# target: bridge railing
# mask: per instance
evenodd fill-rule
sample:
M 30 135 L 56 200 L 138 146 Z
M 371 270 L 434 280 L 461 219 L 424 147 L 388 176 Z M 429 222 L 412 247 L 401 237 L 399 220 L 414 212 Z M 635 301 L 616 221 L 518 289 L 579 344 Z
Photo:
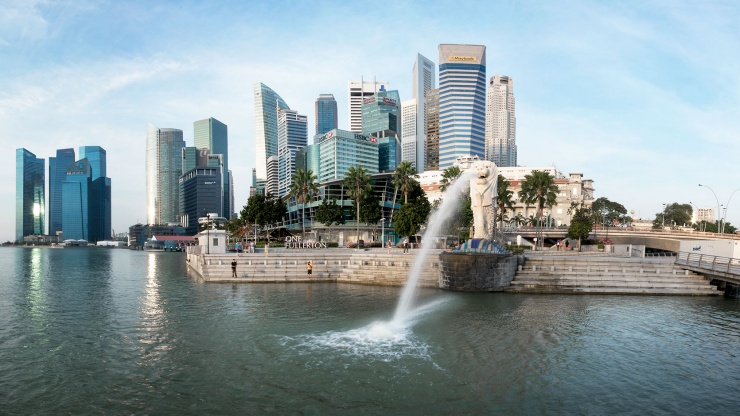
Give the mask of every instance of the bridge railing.
M 675 262 L 675 264 L 689 266 L 712 271 L 736 275 L 740 275 L 740 259 L 706 254 L 687 252 L 679 252 Z

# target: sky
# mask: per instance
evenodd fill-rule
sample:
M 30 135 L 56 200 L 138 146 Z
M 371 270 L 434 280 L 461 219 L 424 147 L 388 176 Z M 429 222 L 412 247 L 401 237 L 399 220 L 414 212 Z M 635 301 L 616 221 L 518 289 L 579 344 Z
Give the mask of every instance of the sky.
M 565 174 L 577 172 L 594 181 L 595 195 L 623 204 L 637 218 L 653 219 L 666 203 L 691 203 L 697 207 L 726 206 L 727 221 L 740 225 L 740 171 L 740 4 L 734 1 L 409 1 L 377 2 L 341 1 L 64 1 L 4 0 L 0 13 L 0 164 L 5 179 L 0 184 L 0 197 L 9 202 L 15 199 L 15 148 L 25 148 L 48 161 L 57 149 L 97 144 L 107 150 L 108 175 L 112 180 L 112 224 L 116 233 L 145 220 L 145 145 L 148 124 L 183 130 L 186 145 L 193 146 L 193 121 L 213 117 L 228 125 L 230 167 L 233 173 L 237 209 L 246 203 L 255 160 L 254 83 L 263 82 L 279 94 L 292 109 L 308 116 L 310 138 L 315 132 L 314 102 L 321 93 L 332 93 L 338 101 L 339 128 L 348 129 L 347 82 L 360 79 L 386 81 L 405 99 L 410 99 L 413 62 L 418 52 L 437 63 L 439 43 L 479 44 L 487 47 L 487 79 L 497 73 L 513 77 L 516 102 L 518 162 L 521 167 L 555 167 Z M 15 240 L 15 203 L 1 205 L 0 241 Z

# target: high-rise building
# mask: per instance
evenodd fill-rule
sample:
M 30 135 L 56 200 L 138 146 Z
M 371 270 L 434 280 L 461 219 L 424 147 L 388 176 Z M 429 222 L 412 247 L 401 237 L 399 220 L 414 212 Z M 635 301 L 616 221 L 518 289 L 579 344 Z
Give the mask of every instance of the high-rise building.
M 418 173 L 425 171 L 426 141 L 425 129 L 426 125 L 426 101 L 427 91 L 431 90 L 435 88 L 435 76 L 434 63 L 430 60 L 420 54 L 417 54 L 412 73 L 412 97 L 416 102 L 415 122 L 416 126 L 414 130 L 416 144 L 415 145 L 415 158 L 411 161 Z M 412 123 L 411 118 L 408 123 Z M 402 125 L 405 125 L 403 121 Z
M 179 179 L 182 174 L 182 150 L 185 145 L 182 129 L 158 128 L 150 124 L 148 128 L 146 152 L 146 190 L 147 220 L 148 224 L 160 224 L 173 223 L 179 221 Z
M 101 177 L 107 177 L 107 159 L 106 152 L 101 146 L 79 146 L 79 159 L 87 159 L 90 165 L 91 171 L 91 178 L 93 181 Z
M 96 241 L 91 238 L 90 227 L 90 202 L 92 179 L 92 168 L 87 158 L 83 158 L 68 165 L 65 180 L 62 185 L 63 191 L 63 211 L 62 230 L 64 239 Z
M 426 103 L 426 125 L 425 129 L 426 133 L 426 146 L 425 169 L 427 171 L 440 170 L 439 161 L 439 131 L 439 89 L 434 89 L 427 92 Z
M 56 157 L 49 157 L 49 183 L 48 187 L 49 193 L 47 214 L 48 212 L 48 234 L 54 236 L 62 231 L 63 208 L 62 201 L 63 194 L 62 191 L 62 185 L 66 177 L 67 166 L 75 161 L 75 150 L 70 148 L 56 150 Z
M 223 169 L 221 182 L 223 190 L 223 205 L 221 209 L 211 212 L 218 212 L 227 219 L 231 219 L 231 215 L 233 211 L 231 204 L 229 173 L 228 136 L 228 130 L 227 125 L 212 117 L 207 119 L 201 120 L 194 122 L 194 144 L 196 148 L 209 150 L 211 154 L 221 154 L 223 157 Z
M 277 108 L 286 109 L 291 109 L 277 93 L 262 83 L 257 83 L 254 85 L 255 121 L 256 163 L 257 175 L 257 179 L 263 181 L 267 179 L 267 161 L 269 157 L 278 155 L 277 120 Z
M 516 127 L 515 104 L 513 78 L 497 74 L 490 78 L 486 108 L 486 159 L 501 167 L 517 167 Z
M 439 92 L 440 170 L 452 166 L 457 158 L 463 156 L 472 156 L 485 157 L 485 141 L 486 61 L 485 46 L 477 45 L 439 44 Z
M 81 146 L 79 149 L 79 156 L 81 160 L 86 159 L 90 166 L 90 180 L 88 200 L 89 206 L 88 205 L 89 214 L 88 223 L 89 233 L 86 239 L 92 241 L 97 241 L 110 239 L 112 234 L 111 203 L 111 179 L 107 177 L 107 152 L 101 146 Z
M 360 133 L 363 131 L 362 120 L 362 107 L 364 99 L 374 96 L 381 88 L 386 89 L 388 84 L 386 81 L 367 81 L 362 80 L 358 81 L 348 81 L 348 88 L 349 121 L 350 131 Z
M 380 172 L 395 170 L 401 158 L 401 146 L 398 133 L 400 129 L 399 106 L 400 101 L 398 91 L 387 91 L 383 87 L 372 97 L 364 98 L 362 109 L 362 116 L 363 134 L 377 139 L 379 152 L 378 167 Z
M 24 148 L 18 148 L 16 152 L 16 242 L 22 242 L 24 237 L 30 235 L 39 235 L 44 234 L 45 228 L 45 162 L 43 158 L 38 158 L 31 152 Z
M 284 109 L 279 109 L 278 114 L 278 189 L 277 196 L 282 197 L 288 194 L 292 181 L 292 176 L 296 171 L 295 163 L 296 153 L 307 145 L 307 116 L 301 115 L 296 111 Z
M 418 108 L 416 99 L 412 98 L 401 103 L 401 138 L 402 156 L 400 160 L 410 162 L 414 168 L 416 168 L 417 154 L 417 116 Z
M 319 176 L 319 182 L 324 183 L 331 180 L 344 178 L 349 167 L 362 166 L 369 174 L 378 173 L 378 138 L 343 130 L 335 129 L 315 138 L 315 142 L 319 147 L 320 161 Z
M 278 156 L 270 156 L 267 160 L 267 166 L 266 164 L 267 174 L 267 178 L 264 185 L 264 193 L 265 195 L 269 194 L 273 196 L 276 196 L 278 192 L 279 178 L 279 160 Z
M 338 116 L 337 103 L 333 95 L 334 94 L 320 94 L 315 103 L 316 125 L 316 135 L 320 135 L 338 127 Z
M 179 179 L 180 197 L 180 221 L 185 229 L 185 235 L 193 235 L 197 234 L 199 226 L 198 221 L 198 217 L 203 217 L 207 214 L 217 212 L 221 209 L 223 205 L 221 201 L 222 198 L 221 181 L 223 177 L 221 167 L 211 167 L 205 165 L 198 166 L 185 172 Z

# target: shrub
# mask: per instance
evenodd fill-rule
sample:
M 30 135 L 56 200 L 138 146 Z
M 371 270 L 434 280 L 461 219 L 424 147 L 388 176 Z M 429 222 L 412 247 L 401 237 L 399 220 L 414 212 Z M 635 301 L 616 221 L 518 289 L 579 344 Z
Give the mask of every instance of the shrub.
M 338 243 L 339 242 L 326 242 L 327 248 L 337 248 L 339 246 Z
M 357 248 L 357 243 L 355 242 L 349 241 L 346 243 L 346 247 L 349 248 Z

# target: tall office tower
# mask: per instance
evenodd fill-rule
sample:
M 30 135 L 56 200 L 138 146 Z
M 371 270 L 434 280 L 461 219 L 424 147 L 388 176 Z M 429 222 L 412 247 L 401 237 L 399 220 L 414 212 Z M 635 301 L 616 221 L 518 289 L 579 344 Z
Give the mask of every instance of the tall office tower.
M 90 165 L 91 173 L 91 179 L 89 201 L 89 234 L 87 239 L 91 241 L 97 241 L 110 239 L 112 231 L 111 206 L 111 179 L 107 177 L 107 152 L 101 146 L 81 146 L 79 149 L 79 155 L 80 159 L 87 159 Z
M 182 151 L 183 159 L 182 163 L 183 173 L 179 179 L 179 191 L 180 195 L 179 206 L 179 219 L 186 231 L 186 235 L 195 235 L 198 231 L 198 218 L 210 213 L 220 213 L 224 206 L 223 201 L 224 195 L 222 183 L 223 177 L 223 154 L 210 154 L 210 149 L 198 149 L 194 147 L 185 147 Z
M 307 145 L 307 116 L 298 114 L 296 110 L 278 109 L 278 189 L 277 196 L 282 197 L 288 194 L 292 181 L 292 176 L 296 171 L 295 163 L 296 153 Z
M 440 107 L 439 114 L 440 144 L 440 170 L 451 166 L 459 156 L 472 156 L 485 157 L 485 137 L 486 61 L 485 46 L 477 45 L 439 44 L 439 73 Z
M 267 178 L 264 184 L 263 192 L 266 196 L 268 193 L 274 197 L 276 197 L 278 192 L 279 178 L 279 160 L 278 156 L 270 156 L 267 160 L 267 166 L 266 164 L 267 174 Z
M 335 129 L 316 137 L 314 146 L 319 146 L 319 182 L 324 183 L 331 180 L 343 179 L 350 167 L 362 166 L 369 174 L 378 173 L 378 138 L 343 130 Z M 311 163 L 309 155 L 309 164 Z
M 418 108 L 416 99 L 412 98 L 401 103 L 401 138 L 402 156 L 400 160 L 410 162 L 415 169 L 417 168 L 416 160 L 417 162 L 417 116 Z
M 166 128 L 159 129 L 149 123 L 148 129 L 146 151 L 146 188 L 147 222 L 152 225 L 159 224 L 173 223 L 178 221 L 179 201 L 179 179 L 182 174 L 182 150 L 185 145 L 182 130 Z
M 425 161 L 426 163 L 425 170 L 439 170 L 439 152 L 440 148 L 439 143 L 439 132 L 439 89 L 434 89 L 427 92 L 426 103 L 426 125 L 425 129 L 426 133 L 426 154 Z
M 231 208 L 230 218 L 237 218 L 238 214 L 236 209 L 235 202 L 234 189 L 233 174 L 231 170 L 228 171 L 229 183 L 229 195 L 230 199 L 229 204 Z
M 22 242 L 24 237 L 30 235 L 39 235 L 44 234 L 45 228 L 45 161 L 24 148 L 17 148 L 16 153 L 16 242 Z
M 302 169 L 307 171 L 311 170 L 313 174 L 318 178 L 320 178 L 320 146 L 317 144 L 312 144 L 305 147 L 296 153 L 296 170 Z M 314 136 L 314 142 L 317 142 L 319 136 Z
M 48 219 L 48 234 L 53 236 L 62 231 L 62 218 L 63 213 L 62 196 L 62 184 L 66 177 L 67 166 L 75 161 L 75 151 L 71 148 L 59 149 L 56 152 L 56 157 L 49 157 L 49 178 Z
M 401 158 L 401 147 L 399 135 L 400 125 L 399 95 L 397 90 L 387 91 L 382 87 L 375 95 L 364 99 L 362 109 L 362 134 L 377 138 L 378 144 L 378 170 L 382 172 L 395 170 Z
M 486 159 L 501 167 L 517 167 L 516 127 L 515 102 L 513 90 L 513 78 L 497 74 L 490 78 L 486 110 Z
M 278 155 L 277 122 L 277 108 L 286 109 L 291 109 L 277 93 L 262 83 L 257 83 L 254 85 L 255 103 L 255 126 L 256 158 L 257 179 L 263 181 L 267 180 L 267 158 Z
M 334 94 L 320 94 L 315 103 L 316 125 L 316 134 L 318 135 L 323 134 L 330 130 L 338 128 L 338 116 L 337 103 L 333 95 Z
M 417 172 L 421 172 L 425 171 L 426 141 L 425 129 L 426 125 L 426 101 L 427 91 L 431 90 L 435 88 L 435 74 L 433 62 L 420 54 L 418 54 L 414 63 L 412 75 L 412 99 L 416 99 L 416 124 L 415 133 L 416 143 L 415 148 L 416 154 L 413 163 Z M 401 125 L 405 125 L 404 121 Z
M 232 210 L 230 192 L 230 184 L 228 176 L 229 169 L 228 160 L 228 126 L 212 117 L 207 119 L 201 120 L 194 122 L 194 144 L 196 148 L 201 148 L 208 149 L 211 154 L 219 154 L 223 155 L 223 177 L 221 181 L 224 196 L 223 201 L 223 207 L 219 210 L 213 212 L 218 212 L 227 219 L 231 219 Z
M 87 158 L 83 158 L 68 165 L 65 180 L 62 186 L 63 192 L 63 215 L 62 226 L 63 238 L 66 240 L 84 240 L 93 241 L 90 234 L 90 202 L 92 178 L 92 167 Z
M 364 99 L 374 96 L 381 88 L 386 89 L 388 83 L 384 81 L 348 81 L 348 88 L 349 121 L 350 131 L 358 133 L 362 132 L 363 128 L 362 123 L 362 107 Z

